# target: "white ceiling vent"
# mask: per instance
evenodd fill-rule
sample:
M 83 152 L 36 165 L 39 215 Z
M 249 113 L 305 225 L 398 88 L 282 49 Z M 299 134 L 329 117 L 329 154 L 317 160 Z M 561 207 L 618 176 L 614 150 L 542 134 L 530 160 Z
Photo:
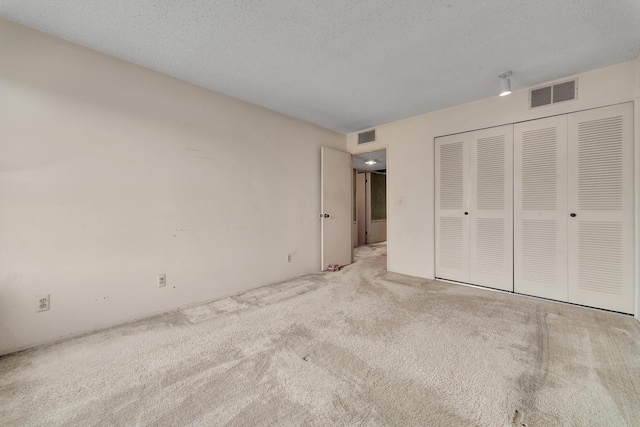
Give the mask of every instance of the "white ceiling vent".
M 577 99 L 577 94 L 578 88 L 577 79 L 567 81 L 548 86 L 538 88 L 530 90 L 530 108 L 534 108 L 538 107 Z
M 375 128 L 374 130 L 363 132 L 358 134 L 358 144 L 368 143 L 371 142 L 375 142 L 376 138 Z

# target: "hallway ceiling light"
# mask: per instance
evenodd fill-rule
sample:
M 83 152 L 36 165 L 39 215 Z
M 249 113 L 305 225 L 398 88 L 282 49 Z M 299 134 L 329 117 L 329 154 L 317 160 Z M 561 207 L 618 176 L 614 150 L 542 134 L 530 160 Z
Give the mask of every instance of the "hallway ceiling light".
M 377 163 L 377 161 L 375 160 L 368 160 L 364 163 L 367 165 L 373 165 Z
M 500 96 L 505 96 L 510 94 L 511 92 L 511 88 L 509 76 L 513 75 L 512 74 L 512 71 L 507 71 L 497 75 L 500 80 Z

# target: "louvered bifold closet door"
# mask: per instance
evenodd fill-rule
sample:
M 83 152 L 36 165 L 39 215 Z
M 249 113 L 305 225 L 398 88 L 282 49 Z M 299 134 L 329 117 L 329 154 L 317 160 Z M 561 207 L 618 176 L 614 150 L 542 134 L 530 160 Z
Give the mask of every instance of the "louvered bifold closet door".
M 470 207 L 469 211 L 470 231 L 470 283 L 504 290 L 513 291 L 513 227 L 512 223 L 513 191 L 513 124 L 472 132 L 470 138 Z
M 514 126 L 514 292 L 564 301 L 568 298 L 567 268 L 567 115 L 519 123 Z
M 633 313 L 634 247 L 633 206 L 633 103 L 619 105 L 570 114 L 568 118 L 568 129 L 569 163 L 568 172 L 569 192 L 568 205 L 570 215 L 568 219 L 569 264 L 569 298 L 571 302 L 628 313 Z
M 467 176 L 469 168 L 469 155 L 468 134 L 463 134 L 435 138 L 435 151 L 436 217 L 436 277 L 451 280 L 465 282 L 469 282 L 469 232 L 468 209 L 468 189 Z

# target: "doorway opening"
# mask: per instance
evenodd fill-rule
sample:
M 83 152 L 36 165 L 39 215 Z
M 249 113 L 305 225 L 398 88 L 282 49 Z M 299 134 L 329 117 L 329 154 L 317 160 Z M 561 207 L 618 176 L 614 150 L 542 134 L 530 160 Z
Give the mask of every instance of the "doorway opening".
M 352 223 L 352 243 L 354 247 L 387 241 L 387 198 L 386 175 L 387 166 L 386 149 L 353 155 L 353 190 Z

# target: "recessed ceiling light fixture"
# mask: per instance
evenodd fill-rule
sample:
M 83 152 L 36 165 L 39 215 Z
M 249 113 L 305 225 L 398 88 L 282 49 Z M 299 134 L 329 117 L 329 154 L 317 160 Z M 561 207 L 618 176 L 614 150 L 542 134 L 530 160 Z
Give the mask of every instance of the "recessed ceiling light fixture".
M 511 88 L 510 81 L 509 77 L 512 75 L 512 71 L 507 71 L 497 75 L 500 80 L 500 96 L 505 96 L 510 94 L 511 92 Z
M 369 160 L 365 161 L 365 164 L 368 165 L 373 165 L 377 163 L 377 161 L 375 160 Z

